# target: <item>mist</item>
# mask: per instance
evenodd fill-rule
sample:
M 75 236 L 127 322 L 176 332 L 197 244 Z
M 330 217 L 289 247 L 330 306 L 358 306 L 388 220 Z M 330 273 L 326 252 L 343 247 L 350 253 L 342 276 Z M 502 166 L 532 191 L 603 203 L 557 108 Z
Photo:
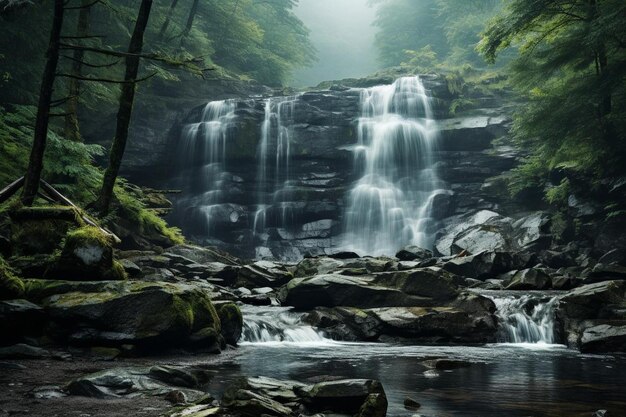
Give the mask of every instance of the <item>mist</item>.
M 374 41 L 376 31 L 372 24 L 375 18 L 375 9 L 368 6 L 368 0 L 301 0 L 295 11 L 297 15 L 311 31 L 310 38 L 317 51 L 318 61 L 309 67 L 296 70 L 291 83 L 294 86 L 313 86 L 325 80 L 329 80 L 363 76 L 370 74 L 379 68 Z

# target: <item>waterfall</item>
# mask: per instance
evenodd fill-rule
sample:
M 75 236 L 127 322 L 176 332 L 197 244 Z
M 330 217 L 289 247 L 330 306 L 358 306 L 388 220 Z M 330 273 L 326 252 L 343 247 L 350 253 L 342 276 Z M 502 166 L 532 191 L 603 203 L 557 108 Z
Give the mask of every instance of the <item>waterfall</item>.
M 177 162 L 180 170 L 183 187 L 187 189 L 186 197 L 177 200 L 177 210 L 185 223 L 193 224 L 195 230 L 200 224 L 205 234 L 210 234 L 212 230 L 211 218 L 225 200 L 226 185 L 224 181 L 227 175 L 225 169 L 226 153 L 229 131 L 235 120 L 235 110 L 237 104 L 235 100 L 221 100 L 209 102 L 202 111 L 201 118 L 199 122 L 189 124 L 184 127 L 177 151 Z
M 555 311 L 558 304 L 558 296 L 546 298 L 546 294 L 525 294 L 523 295 L 506 295 L 490 296 L 497 308 L 496 314 L 498 318 L 500 329 L 500 341 L 507 343 L 539 343 L 552 344 L 556 343 L 555 328 Z
M 261 126 L 261 138 L 257 152 L 258 168 L 257 183 L 258 187 L 257 208 L 254 218 L 253 227 L 253 232 L 260 235 L 268 225 L 283 227 L 290 225 L 295 214 L 293 210 L 293 200 L 290 168 L 291 158 L 291 147 L 295 109 L 299 96 L 270 98 L 265 100 L 264 120 Z
M 354 186 L 350 193 L 345 219 L 347 249 L 371 255 L 394 255 L 401 247 L 412 244 L 431 249 L 433 242 L 433 221 L 431 217 L 432 202 L 435 195 L 446 192 L 435 171 L 433 152 L 437 136 L 437 126 L 432 115 L 430 100 L 419 77 L 404 77 L 391 84 L 362 90 L 360 99 L 361 105 L 361 116 L 358 122 L 358 143 L 354 150 L 354 166 L 361 178 Z
M 330 341 L 322 336 L 323 335 L 312 327 L 306 324 L 301 322 L 301 315 L 290 311 L 290 308 L 280 307 L 261 307 L 243 306 L 242 311 L 244 318 L 244 327 L 240 341 L 242 343 L 277 343 L 281 342 L 298 343 L 326 343 Z

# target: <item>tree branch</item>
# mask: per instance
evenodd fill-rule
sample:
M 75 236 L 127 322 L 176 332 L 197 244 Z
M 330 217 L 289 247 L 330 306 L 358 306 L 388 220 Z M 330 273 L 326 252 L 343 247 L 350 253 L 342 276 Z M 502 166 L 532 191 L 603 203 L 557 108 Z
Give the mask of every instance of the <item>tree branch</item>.
M 61 73 L 57 73 L 56 76 L 61 77 L 76 79 L 83 81 L 99 82 L 119 84 L 133 84 L 141 82 L 149 79 L 158 74 L 155 72 L 145 77 L 132 80 L 114 80 L 103 78 L 83 77 L 70 74 Z

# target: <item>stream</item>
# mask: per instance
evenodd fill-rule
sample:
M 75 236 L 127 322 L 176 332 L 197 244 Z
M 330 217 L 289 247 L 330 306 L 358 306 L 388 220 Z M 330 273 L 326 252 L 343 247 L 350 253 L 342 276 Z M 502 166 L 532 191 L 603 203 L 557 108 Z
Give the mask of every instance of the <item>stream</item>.
M 501 321 L 503 343 L 480 346 L 419 346 L 396 343 L 350 343 L 334 341 L 299 320 L 300 315 L 284 307 L 244 307 L 246 321 L 238 355 L 231 361 L 222 365 L 209 390 L 218 396 L 225 386 L 239 376 L 263 376 L 301 381 L 318 381 L 323 375 L 338 378 L 378 378 L 384 385 L 389 402 L 388 415 L 393 417 L 418 416 L 591 416 L 598 409 L 610 409 L 612 416 L 626 414 L 626 357 L 620 356 L 583 354 L 559 344 L 548 343 L 553 334 L 548 328 L 553 325 L 550 313 L 554 296 L 526 293 L 520 296 L 501 294 L 496 297 L 497 315 L 509 314 L 509 321 Z M 446 371 L 427 369 L 420 363 L 436 357 L 472 362 L 471 366 Z M 418 411 L 407 411 L 402 404 L 407 396 L 422 404 Z M 505 337 L 518 338 L 515 342 Z

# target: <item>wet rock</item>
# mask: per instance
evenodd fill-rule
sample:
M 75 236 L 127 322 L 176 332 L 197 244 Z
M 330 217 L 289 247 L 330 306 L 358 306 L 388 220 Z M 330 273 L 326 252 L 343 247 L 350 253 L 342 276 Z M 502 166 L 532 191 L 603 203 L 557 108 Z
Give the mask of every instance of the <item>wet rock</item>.
M 324 382 L 302 388 L 297 388 L 296 392 L 302 396 L 305 406 L 311 410 L 318 411 L 331 410 L 335 412 L 340 412 L 353 414 L 357 412 L 357 416 L 380 417 L 386 416 L 387 402 L 385 393 L 381 383 L 374 380 L 356 380 L 344 380 Z
M 370 311 L 383 323 L 383 331 L 386 335 L 419 340 L 425 342 L 440 343 L 444 342 L 463 343 L 481 343 L 494 341 L 497 328 L 495 320 L 490 314 L 475 314 L 451 307 L 434 307 L 430 308 L 412 307 L 375 308 Z
M 239 271 L 236 285 L 249 288 L 256 287 L 269 287 L 274 288 L 279 287 L 287 283 L 293 278 L 293 274 L 283 265 L 268 261 L 259 261 L 252 264 L 243 266 Z
M 602 256 L 598 260 L 599 263 L 607 265 L 615 263 L 622 266 L 626 265 L 626 249 L 614 249 L 607 252 Z
M 470 367 L 474 364 L 469 361 L 462 360 L 456 359 L 435 359 L 433 360 L 426 361 L 422 363 L 429 367 L 434 369 L 443 371 L 448 370 L 452 370 Z
M 226 253 L 215 248 L 203 247 L 192 245 L 177 245 L 167 249 L 166 255 L 171 253 L 172 254 L 183 256 L 199 264 L 207 264 L 213 262 L 219 262 L 228 265 L 239 265 L 240 261 L 236 258 Z
M 507 251 L 514 248 L 511 238 L 512 234 L 512 219 L 501 216 L 493 211 L 483 210 L 472 215 L 459 218 L 456 222 L 446 228 L 443 232 L 442 236 L 437 239 L 435 246 L 438 252 L 445 256 L 456 254 L 466 251 L 470 254 L 475 254 L 485 251 Z
M 47 385 L 45 386 L 37 387 L 32 390 L 28 393 L 29 396 L 36 399 L 41 399 L 45 400 L 49 399 L 62 398 L 68 396 L 59 386 L 53 385 Z
M 392 288 L 396 288 L 402 291 L 406 294 L 416 296 L 432 299 L 436 301 L 445 301 L 456 297 L 458 293 L 458 282 L 452 274 L 439 268 L 431 267 L 380 275 L 376 281 L 379 285 L 383 285 Z
M 549 214 L 545 212 L 536 212 L 520 219 L 513 223 L 515 243 L 517 247 L 527 249 L 535 250 L 547 249 L 550 245 L 552 241 L 552 237 L 550 234 L 551 219 Z
M 137 395 L 156 396 L 168 395 L 172 391 L 172 387 L 177 387 L 189 401 L 195 401 L 204 397 L 204 393 L 198 390 L 202 384 L 208 382 L 209 375 L 202 369 L 191 368 L 187 369 L 176 367 L 153 367 L 151 368 L 114 368 L 76 378 L 67 385 L 67 391 L 71 395 L 99 398 L 122 397 L 132 397 Z
M 218 316 L 207 294 L 196 287 L 184 284 L 141 282 L 96 282 L 91 284 L 78 282 L 73 283 L 67 282 L 58 284 L 54 281 L 39 281 L 33 283 L 38 287 L 32 292 L 35 298 L 38 291 L 42 299 L 42 303 L 53 324 L 49 336 L 57 340 L 76 344 L 118 347 L 125 344 L 133 344 L 141 348 L 158 350 L 173 347 L 183 347 L 190 343 L 193 334 L 203 329 L 210 328 L 214 330 L 213 340 L 204 340 L 203 349 L 212 350 L 221 344 L 220 325 Z
M 623 266 L 616 263 L 607 264 L 603 263 L 598 263 L 593 267 L 589 276 L 588 282 L 597 282 L 606 280 L 619 279 L 623 280 L 626 279 L 626 266 Z
M 173 404 L 184 404 L 187 402 L 187 398 L 184 392 L 183 392 L 179 390 L 172 390 L 165 395 L 165 400 Z
M 216 306 L 217 313 L 219 317 L 221 325 L 221 333 L 227 344 L 236 345 L 241 336 L 243 328 L 243 316 L 238 306 L 233 303 L 221 303 Z
M 599 324 L 591 327 L 585 328 L 580 341 L 580 348 L 582 352 L 594 353 L 613 352 L 626 352 L 626 325 Z
M 483 280 L 496 277 L 498 275 L 516 268 L 523 260 L 518 259 L 512 254 L 508 252 L 496 252 L 488 251 L 472 255 L 453 258 L 443 265 L 444 269 L 458 275 Z
M 400 290 L 377 285 L 373 276 L 347 276 L 336 274 L 326 274 L 305 278 L 295 278 L 288 283 L 283 298 L 284 304 L 296 307 L 298 309 L 309 309 L 320 306 L 324 307 L 347 306 L 363 308 L 383 306 L 401 306 L 414 305 L 426 300 L 423 298 L 406 294 Z
M 560 297 L 559 307 L 558 311 L 564 318 L 571 319 L 592 319 L 600 316 L 609 310 L 612 305 L 623 305 L 626 301 L 625 297 L 626 293 L 626 282 L 622 281 L 606 281 L 598 283 L 585 285 L 577 288 Z
M 126 259 L 123 259 L 119 261 L 122 266 L 130 278 L 131 277 L 136 277 L 141 276 L 142 272 L 142 270 L 140 267 L 130 260 Z
M 551 277 L 546 273 L 539 269 L 531 268 L 516 272 L 511 279 L 506 288 L 510 290 L 544 290 L 551 287 Z
M 0 347 L 0 359 L 44 359 L 51 358 L 53 355 L 47 350 L 37 347 L 21 343 L 12 346 Z
M 328 308 L 320 307 L 308 313 L 303 317 L 303 321 L 319 329 L 323 330 L 325 334 L 335 340 L 350 341 L 373 341 L 378 339 L 382 333 L 382 323 L 375 315 L 370 312 L 356 308 L 344 307 Z
M 313 258 L 306 258 L 297 264 L 294 274 L 296 278 L 322 274 L 326 274 L 338 271 L 340 269 L 344 266 L 344 262 L 340 260 L 327 257 L 317 257 Z
M 403 261 L 421 261 L 429 259 L 433 257 L 433 255 L 431 251 L 415 246 L 407 246 L 394 255 L 400 260 Z
M 405 408 L 410 411 L 416 410 L 420 408 L 421 404 L 417 401 L 409 397 L 406 397 L 403 403 Z
M 26 336 L 36 337 L 43 334 L 46 318 L 44 311 L 41 307 L 26 300 L 6 300 L 0 302 L 0 333 L 2 341 L 0 344 L 14 343 L 21 340 Z

